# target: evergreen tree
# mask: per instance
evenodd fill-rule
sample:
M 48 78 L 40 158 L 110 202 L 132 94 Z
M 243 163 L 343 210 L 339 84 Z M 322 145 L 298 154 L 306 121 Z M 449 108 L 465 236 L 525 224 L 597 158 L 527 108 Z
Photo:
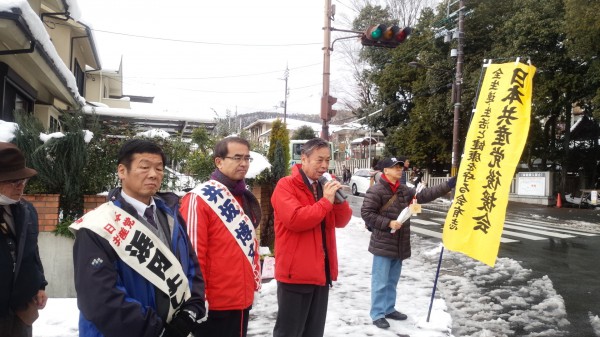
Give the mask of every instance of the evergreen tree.
M 314 138 L 315 138 L 315 133 L 311 126 L 305 125 L 304 125 L 302 126 L 296 130 L 294 132 L 291 138 L 293 140 L 308 140 Z
M 274 184 L 276 184 L 279 179 L 289 174 L 289 163 L 290 159 L 289 146 L 289 134 L 285 124 L 279 119 L 278 119 L 273 122 L 271 131 L 269 148 L 267 157 L 269 161 L 273 166 L 271 170 L 274 176 Z M 283 155 L 278 158 L 276 156 L 276 152 L 277 148 L 280 148 Z M 277 161 L 282 163 L 279 167 L 275 167 L 275 162 Z
M 272 166 L 270 170 L 263 172 L 262 177 L 259 178 L 259 182 L 262 182 L 262 188 L 269 188 L 268 199 L 270 200 L 274 188 L 279 180 L 289 174 L 289 163 L 290 159 L 289 146 L 289 134 L 285 124 L 281 120 L 277 119 L 272 125 L 269 148 L 267 157 Z M 260 237 L 261 245 L 270 247 L 273 252 L 275 235 L 274 230 L 274 218 L 272 205 L 268 201 L 268 213 L 266 219 L 262 222 L 260 230 Z
M 198 150 L 204 154 L 210 153 L 214 147 L 215 141 L 213 137 L 212 137 L 207 129 L 203 127 L 193 129 L 191 137 L 191 141 L 198 146 Z
M 28 164 L 35 169 L 36 169 L 33 165 L 32 155 L 37 148 L 43 144 L 39 137 L 40 134 L 45 132 L 44 128 L 40 121 L 31 114 L 25 113 L 15 114 L 18 129 L 15 133 L 14 143 L 22 152 Z M 49 187 L 45 185 L 45 183 L 36 176 L 30 179 L 26 187 L 25 192 L 30 194 L 41 193 L 48 193 Z
M 32 162 L 32 167 L 38 171 L 38 178 L 49 188 L 47 192 L 60 194 L 60 206 L 64 218 L 73 219 L 83 214 L 83 194 L 82 183 L 84 179 L 84 170 L 88 157 L 87 147 L 84 139 L 83 120 L 80 113 L 63 112 L 61 119 L 64 137 L 51 139 L 35 149 L 31 156 Z

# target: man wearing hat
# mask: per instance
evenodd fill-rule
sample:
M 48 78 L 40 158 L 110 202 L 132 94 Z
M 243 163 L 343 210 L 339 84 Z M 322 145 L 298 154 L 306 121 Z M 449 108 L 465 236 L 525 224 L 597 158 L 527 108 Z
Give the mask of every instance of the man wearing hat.
M 396 295 L 396 290 L 402 267 L 402 260 L 409 258 L 411 254 L 410 239 L 410 218 L 402 223 L 397 220 L 401 212 L 410 205 L 414 198 L 417 203 L 427 203 L 449 192 L 456 185 L 456 177 L 451 178 L 447 183 L 421 190 L 418 194 L 416 188 L 410 188 L 400 183 L 405 163 L 395 158 L 385 158 L 380 163 L 383 173 L 380 179 L 367 190 L 361 210 L 361 215 L 365 222 L 371 226 L 372 230 L 368 251 L 373 254 L 371 289 L 371 306 L 370 315 L 375 326 L 384 329 L 390 326 L 386 318 L 397 320 L 404 320 L 408 317 L 395 309 Z
M 36 175 L 36 171 L 25 166 L 25 159 L 21 151 L 13 144 L 0 141 L 0 293 L 0 337 L 13 337 L 32 336 L 32 323 L 37 317 L 37 310 L 45 308 L 47 296 L 44 290 L 47 283 L 38 250 L 38 216 L 34 207 L 28 202 L 21 199 L 27 180 Z

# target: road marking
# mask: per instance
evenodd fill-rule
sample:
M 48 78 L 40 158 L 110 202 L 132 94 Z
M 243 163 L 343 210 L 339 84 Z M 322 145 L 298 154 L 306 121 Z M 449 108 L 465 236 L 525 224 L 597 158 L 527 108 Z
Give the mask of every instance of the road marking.
M 413 232 L 424 235 L 432 237 L 441 239 L 442 237 L 442 233 L 440 232 L 430 230 L 415 226 L 414 227 L 411 223 L 411 232 Z M 519 242 L 519 240 L 517 240 L 501 237 L 501 242 L 504 243 L 510 243 Z
M 536 219 L 524 218 L 521 216 L 511 216 L 508 213 L 504 223 L 501 242 L 521 242 L 518 240 L 510 239 L 505 236 L 537 241 L 552 239 L 552 238 L 565 239 L 574 238 L 578 236 L 598 236 L 598 233 L 592 233 L 581 230 L 577 230 L 558 228 L 555 226 L 560 226 L 560 219 Z M 428 214 L 434 215 L 425 219 L 411 218 L 411 223 L 426 226 L 440 226 L 441 231 L 446 219 L 447 211 L 425 208 Z M 413 231 L 422 234 L 438 238 L 442 236 L 441 232 L 433 231 L 415 226 L 411 226 Z
M 526 232 L 544 235 L 552 237 L 561 238 L 563 239 L 568 238 L 572 238 L 576 236 L 571 235 L 558 233 L 546 230 L 543 230 L 525 227 L 521 226 L 517 226 L 504 223 L 504 228 L 507 228 L 514 229 Z
M 441 224 L 437 222 L 421 219 L 413 218 L 411 220 L 410 218 L 411 224 L 416 223 L 424 225 L 433 225 L 440 226 Z
M 511 221 L 505 221 L 505 223 L 517 225 L 535 228 L 547 228 L 552 231 L 572 234 L 586 236 L 598 236 L 598 234 L 577 230 L 566 229 L 558 228 L 549 225 L 549 223 L 545 223 L 545 225 L 539 224 L 541 225 L 536 225 Z
M 426 229 L 414 226 L 411 225 L 411 232 L 415 232 L 421 234 L 441 239 L 442 237 L 442 233 Z
M 520 226 L 507 225 L 505 220 L 504 229 L 508 228 L 530 233 L 540 234 L 552 237 L 561 238 L 572 238 L 575 236 L 570 235 L 557 233 L 553 233 L 550 231 L 528 228 L 518 227 Z M 547 238 L 527 234 L 518 232 L 503 230 L 503 234 L 513 236 L 520 237 L 532 240 L 543 240 Z M 445 222 L 445 219 L 439 218 L 431 218 L 432 220 Z
M 502 235 L 507 235 L 536 241 L 541 240 L 545 240 L 549 238 L 544 237 L 536 236 L 523 233 L 516 232 L 505 230 L 503 230 Z

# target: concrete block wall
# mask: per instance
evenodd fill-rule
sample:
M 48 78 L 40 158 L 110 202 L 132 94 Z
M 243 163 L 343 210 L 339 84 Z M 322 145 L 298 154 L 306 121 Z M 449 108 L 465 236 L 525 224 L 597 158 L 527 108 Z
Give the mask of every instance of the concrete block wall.
M 74 298 L 76 295 L 74 284 L 74 272 L 72 256 L 72 250 L 74 241 L 73 239 L 55 235 L 54 233 L 48 232 L 40 232 L 38 239 L 38 245 L 43 266 L 46 278 L 49 284 L 46 288 L 47 295 L 52 298 Z

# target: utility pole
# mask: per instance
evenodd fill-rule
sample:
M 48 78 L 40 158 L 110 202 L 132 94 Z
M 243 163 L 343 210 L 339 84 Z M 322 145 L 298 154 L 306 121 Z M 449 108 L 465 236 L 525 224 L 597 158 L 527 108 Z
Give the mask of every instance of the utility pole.
M 325 0 L 324 20 L 324 24 L 323 28 L 324 32 L 324 39 L 323 50 L 324 54 L 323 63 L 323 82 L 320 114 L 322 117 L 322 126 L 321 136 L 324 140 L 329 141 L 329 131 L 328 120 L 322 116 L 328 116 L 329 112 L 329 104 L 327 104 L 329 99 L 330 74 L 331 38 L 331 32 L 332 30 L 331 23 L 333 15 L 333 11 L 331 3 L 331 0 Z
M 288 90 L 288 86 L 289 70 L 288 66 L 286 64 L 286 69 L 284 73 L 284 77 L 283 79 L 285 82 L 285 92 L 284 99 L 283 103 L 284 115 L 283 123 L 286 123 L 287 109 Z
M 464 35 L 464 0 L 459 0 L 457 36 L 457 51 L 456 72 L 454 78 L 454 108 L 453 131 L 452 154 L 452 159 L 451 176 L 455 176 L 458 174 L 458 170 L 460 153 L 459 143 L 460 123 L 460 116 L 462 104 L 461 103 L 461 90 L 463 78 L 463 73 L 464 51 L 463 47 Z

